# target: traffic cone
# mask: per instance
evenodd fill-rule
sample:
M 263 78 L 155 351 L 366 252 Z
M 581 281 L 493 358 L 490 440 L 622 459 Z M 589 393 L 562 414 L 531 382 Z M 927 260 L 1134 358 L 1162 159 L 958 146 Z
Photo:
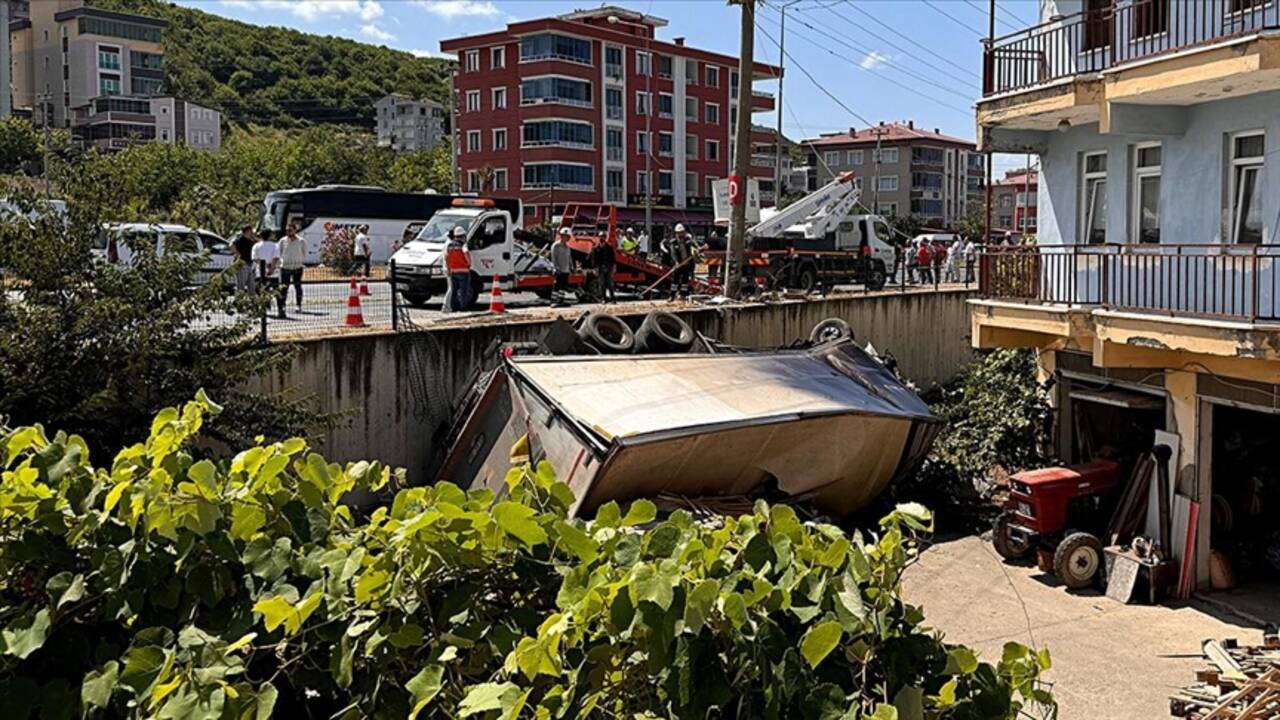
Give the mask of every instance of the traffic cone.
M 350 327 L 366 327 L 363 317 L 356 279 L 352 278 L 350 282 L 348 299 L 347 304 L 348 309 L 345 320 L 345 326 Z
M 371 296 L 371 293 L 368 287 L 367 278 L 365 278 L 360 280 L 359 287 L 359 296 Z
M 503 301 L 499 275 L 495 274 L 493 277 L 491 291 L 491 298 L 489 310 L 490 314 L 501 314 L 505 313 L 505 305 Z

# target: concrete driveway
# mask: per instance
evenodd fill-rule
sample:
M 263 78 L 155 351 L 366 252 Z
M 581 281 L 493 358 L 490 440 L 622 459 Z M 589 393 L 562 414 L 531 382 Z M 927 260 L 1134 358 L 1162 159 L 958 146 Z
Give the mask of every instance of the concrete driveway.
M 1260 644 L 1262 633 L 1243 618 L 1230 614 L 1217 603 L 1196 601 L 1167 606 L 1122 605 L 1095 592 L 1080 593 L 1069 591 L 1034 567 L 1002 564 L 987 540 L 972 536 L 940 542 L 926 551 L 903 579 L 906 600 L 923 607 L 929 625 L 943 632 L 948 641 L 967 644 L 980 651 L 987 660 L 998 660 L 1003 646 L 1008 640 L 1050 649 L 1054 665 L 1047 675 L 1060 704 L 1060 720 L 1138 720 L 1168 718 L 1168 694 L 1194 681 L 1194 670 L 1206 666 L 1199 653 L 1204 639 L 1238 638 L 1242 643 Z

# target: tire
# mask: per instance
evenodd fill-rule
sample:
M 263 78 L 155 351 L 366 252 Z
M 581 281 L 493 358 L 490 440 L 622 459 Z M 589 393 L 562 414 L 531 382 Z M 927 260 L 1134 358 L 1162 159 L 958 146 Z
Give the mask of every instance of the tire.
M 1014 561 L 1022 559 L 1029 554 L 1032 549 L 1032 545 L 1024 539 L 1019 539 L 1012 536 L 1009 529 L 1012 519 L 1011 512 L 1002 512 L 993 523 L 993 529 L 992 542 L 995 550 L 1004 560 Z
M 695 333 L 685 321 L 675 314 L 663 311 L 653 311 L 646 315 L 635 335 L 635 348 L 637 352 L 670 353 L 686 353 L 692 348 L 695 340 Z
M 847 322 L 839 318 L 829 318 L 816 324 L 809 335 L 809 342 L 815 345 L 842 340 L 853 340 L 855 336 Z
M 867 288 L 872 291 L 879 291 L 885 287 L 887 279 L 885 269 L 882 263 L 876 261 L 868 272 L 867 283 Z
M 1100 540 L 1092 534 L 1083 532 L 1076 532 L 1068 535 L 1061 541 L 1055 551 L 1053 559 L 1054 573 L 1065 586 L 1072 589 L 1082 589 L 1088 587 L 1094 583 L 1103 564 L 1102 546 Z
M 401 296 L 413 307 L 417 309 L 424 308 L 431 297 L 431 293 L 420 293 L 404 291 Z
M 602 313 L 593 313 L 586 316 L 578 329 L 579 337 L 583 342 L 604 354 L 619 354 L 631 352 L 635 344 L 635 335 L 625 323 L 615 316 Z
M 819 284 L 816 270 L 814 266 L 810 265 L 805 265 L 800 269 L 798 277 L 797 288 L 807 294 L 809 294 L 819 289 Z

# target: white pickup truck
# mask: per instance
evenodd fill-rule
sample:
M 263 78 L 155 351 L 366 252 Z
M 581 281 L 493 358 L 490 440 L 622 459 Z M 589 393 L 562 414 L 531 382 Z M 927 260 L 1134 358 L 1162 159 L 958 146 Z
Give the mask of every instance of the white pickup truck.
M 442 295 L 447 287 L 444 255 L 447 239 L 456 227 L 465 228 L 473 278 L 471 285 L 472 297 L 463 299 L 466 305 L 474 304 L 483 283 L 487 284 L 494 275 L 498 276 L 505 290 L 527 290 L 543 294 L 550 293 L 553 269 L 549 260 L 513 238 L 517 222 L 508 211 L 496 208 L 490 199 L 455 199 L 455 207 L 436 212 L 413 240 L 400 248 L 391 258 L 395 268 L 395 280 L 404 299 L 415 307 L 422 307 L 433 295 Z

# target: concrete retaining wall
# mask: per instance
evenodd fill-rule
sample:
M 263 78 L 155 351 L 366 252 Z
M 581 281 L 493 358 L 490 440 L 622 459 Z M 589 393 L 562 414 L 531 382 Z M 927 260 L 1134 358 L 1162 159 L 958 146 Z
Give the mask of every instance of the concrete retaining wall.
M 492 325 L 441 327 L 417 333 L 343 335 L 300 342 L 301 350 L 290 370 L 257 380 L 261 391 L 290 390 L 315 397 L 321 412 L 354 411 L 349 423 L 324 437 L 323 452 L 333 461 L 373 458 L 408 469 L 411 482 L 422 482 L 439 446 L 438 434 L 447 426 L 449 405 L 468 388 L 478 369 L 494 360 L 484 352 L 495 341 L 535 341 L 547 325 L 545 320 L 522 322 L 512 316 L 511 322 Z M 700 308 L 679 312 L 694 328 L 708 336 L 741 346 L 777 346 L 807 337 L 814 324 L 829 317 L 840 317 L 852 326 L 861 345 L 869 341 L 878 349 L 896 355 L 901 373 L 923 387 L 952 378 L 971 358 L 967 300 L 973 293 L 959 290 L 900 294 L 891 292 L 732 308 Z

